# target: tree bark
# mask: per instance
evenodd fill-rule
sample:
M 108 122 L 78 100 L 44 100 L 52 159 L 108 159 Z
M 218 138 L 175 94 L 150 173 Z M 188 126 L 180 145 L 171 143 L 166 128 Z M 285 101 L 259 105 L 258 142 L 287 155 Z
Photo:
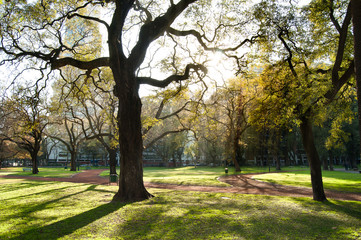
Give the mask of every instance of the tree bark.
M 311 179 L 313 194 L 313 199 L 317 201 L 327 201 L 326 196 L 324 192 L 323 186 L 322 175 L 321 164 L 317 150 L 314 143 L 314 139 L 311 120 L 308 117 L 304 116 L 300 119 L 301 121 L 300 128 L 301 132 L 303 145 L 307 155 L 308 160 L 311 173 Z
M 358 110 L 358 116 L 359 126 L 361 126 L 361 0 L 351 0 L 351 9 L 353 26 L 354 44 L 354 52 L 355 72 L 356 84 L 357 88 Z M 361 136 L 361 127 L 359 127 L 360 138 Z M 360 150 L 361 148 L 361 140 L 360 142 Z

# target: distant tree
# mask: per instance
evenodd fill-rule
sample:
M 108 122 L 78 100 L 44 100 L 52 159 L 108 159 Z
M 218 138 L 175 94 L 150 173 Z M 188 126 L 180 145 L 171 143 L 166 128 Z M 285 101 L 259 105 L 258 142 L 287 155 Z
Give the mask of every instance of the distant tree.
M 182 164 L 182 157 L 185 144 L 187 141 L 188 132 L 193 128 L 193 119 L 196 117 L 195 106 L 200 100 L 193 96 L 194 100 L 190 97 L 191 93 L 187 87 L 181 87 L 183 88 L 169 89 L 159 92 L 155 95 L 150 95 L 143 98 L 143 106 L 142 118 L 144 145 L 144 149 L 151 149 L 161 156 L 165 164 L 168 165 L 171 158 L 175 167 Z
M 71 168 L 70 166 L 70 171 L 76 171 L 77 157 L 80 145 L 85 139 L 81 126 L 74 118 L 67 116 L 67 114 L 63 114 L 58 120 L 58 123 L 52 125 L 52 128 L 49 128 L 47 135 L 52 138 L 60 142 L 65 146 L 71 157 L 70 160 Z
M 84 99 L 80 100 L 82 106 L 81 115 L 79 119 L 83 127 L 85 137 L 87 140 L 96 139 L 99 141 L 106 150 L 109 156 L 110 174 L 116 174 L 117 158 L 117 153 L 119 149 L 117 125 L 116 116 L 116 100 L 110 91 L 107 92 L 93 93 L 89 96 Z M 88 128 L 84 127 L 88 124 Z
M 143 98 L 142 125 L 143 126 L 142 131 L 144 149 L 148 149 L 157 144 L 157 142 L 164 138 L 174 134 L 183 134 L 191 129 L 191 119 L 195 113 L 192 110 L 192 105 L 196 104 L 197 100 L 190 98 L 188 90 L 185 86 L 180 88 L 172 89 L 167 89 L 163 91 L 159 91 L 157 94 L 148 96 Z
M 85 141 L 86 139 L 84 132 L 88 130 L 89 126 L 86 126 L 87 130 L 84 130 L 85 127 L 80 116 L 80 112 L 82 107 L 79 103 L 75 103 L 70 100 L 72 98 L 67 98 L 67 100 L 62 102 L 56 100 L 52 102 L 53 105 L 51 109 L 51 112 L 53 124 L 47 128 L 47 134 L 50 138 L 54 139 L 64 145 L 71 156 L 70 161 L 71 164 L 70 171 L 76 171 L 77 157 L 80 147 L 81 143 Z M 55 99 L 56 94 L 53 98 Z
M 44 89 L 38 85 L 36 85 L 31 88 L 18 87 L 10 98 L 6 98 L 3 102 L 1 107 L 4 114 L 5 121 L 1 133 L 2 141 L 9 141 L 15 143 L 20 148 L 27 151 L 30 156 L 32 164 L 32 173 L 35 174 L 39 173 L 38 166 L 38 154 L 39 154 L 43 137 L 44 131 L 48 123 L 47 113 L 48 111 L 42 96 L 41 93 Z M 32 94 L 34 90 L 35 94 Z
M 76 171 L 77 157 L 81 143 L 86 140 L 85 132 L 88 131 L 89 125 L 84 125 L 81 112 L 83 108 L 82 104 L 78 100 L 78 95 L 83 93 L 78 89 L 81 89 L 82 82 L 72 82 L 71 84 L 63 83 L 60 81 L 56 81 L 53 86 L 54 91 L 51 101 L 51 106 L 50 110 L 52 123 L 47 129 L 47 136 L 63 144 L 70 154 L 70 165 L 71 163 L 70 171 Z M 69 68 L 63 72 L 63 79 L 68 79 L 66 77 L 78 72 L 73 69 Z
M 117 154 L 119 150 L 118 133 L 116 114 L 117 114 L 117 99 L 112 91 L 114 83 L 110 71 L 99 71 L 95 76 L 88 77 L 87 79 L 77 80 L 83 83 L 75 89 L 69 89 L 66 91 L 76 91 L 75 93 L 76 99 L 73 100 L 80 104 L 77 118 L 82 127 L 84 135 L 87 140 L 96 139 L 101 143 L 108 153 L 110 169 L 110 174 L 116 174 L 117 158 Z M 90 77 L 92 81 L 88 81 Z M 63 86 L 66 88 L 68 84 Z

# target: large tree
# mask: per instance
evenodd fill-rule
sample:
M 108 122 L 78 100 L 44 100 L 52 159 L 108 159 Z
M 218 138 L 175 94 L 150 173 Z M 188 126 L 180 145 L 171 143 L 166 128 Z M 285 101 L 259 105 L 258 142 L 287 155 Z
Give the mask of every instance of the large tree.
M 48 72 L 52 70 L 60 70 L 66 66 L 72 66 L 80 69 L 90 75 L 95 68 L 110 67 L 115 83 L 114 92 L 118 100 L 118 112 L 117 117 L 119 133 L 120 161 L 119 189 L 113 199 L 119 201 L 134 201 L 150 198 L 151 194 L 145 189 L 143 182 L 142 155 L 143 147 L 141 129 L 141 102 L 138 91 L 141 84 L 146 84 L 162 88 L 173 82 L 180 82 L 188 79 L 193 75 L 200 76 L 207 72 L 202 57 L 191 57 L 195 53 L 202 53 L 201 49 L 226 53 L 233 53 L 228 55 L 236 60 L 238 64 L 242 63 L 235 52 L 242 46 L 254 40 L 250 39 L 242 40 L 236 39 L 234 46 L 228 48 L 220 42 L 220 37 L 225 38 L 229 43 L 231 38 L 227 33 L 230 28 L 237 30 L 242 26 L 242 22 L 233 22 L 238 16 L 221 7 L 222 1 L 199 1 L 195 0 L 161 1 L 118 0 L 96 1 L 46 1 L 42 0 L 29 5 L 22 1 L 7 1 L 1 7 L 2 22 L 0 51 L 6 56 L 5 63 L 29 60 L 35 62 L 35 66 L 43 72 Z M 152 78 L 151 71 L 147 72 L 142 71 L 142 65 L 154 58 L 156 40 L 161 38 L 163 46 L 169 41 L 170 57 L 168 63 L 169 68 L 167 72 L 169 76 L 160 81 Z M 96 31 L 93 25 L 88 23 L 98 23 L 106 30 L 106 40 L 109 56 L 91 58 L 92 47 L 83 48 L 87 45 L 91 47 L 93 39 L 92 34 Z M 226 20 L 224 24 L 213 25 L 207 23 L 213 19 Z M 184 56 L 176 57 L 179 51 L 184 51 Z M 185 39 L 183 47 L 179 42 L 180 37 Z M 158 58 L 165 58 L 165 54 L 160 54 Z M 184 44 L 189 46 L 188 50 L 184 50 Z M 210 35 L 206 32 L 212 27 Z M 192 21 L 184 22 L 186 18 Z M 183 63 L 186 58 L 189 63 Z M 219 17 L 215 18 L 216 13 Z

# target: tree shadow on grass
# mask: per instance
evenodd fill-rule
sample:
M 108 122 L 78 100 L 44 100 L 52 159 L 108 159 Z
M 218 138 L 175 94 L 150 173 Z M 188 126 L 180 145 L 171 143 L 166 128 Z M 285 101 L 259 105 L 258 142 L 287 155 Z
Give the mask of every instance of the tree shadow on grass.
M 209 195 L 208 199 L 203 197 L 199 199 L 195 197 L 191 200 L 173 199 L 158 197 L 126 214 L 127 220 L 121 225 L 115 226 L 112 236 L 120 236 L 126 239 L 219 239 L 225 238 L 230 239 L 326 239 L 330 238 L 335 239 L 340 234 L 339 239 L 347 239 L 348 233 L 338 233 L 339 229 L 350 228 L 354 231 L 356 221 L 348 223 L 331 215 L 325 214 L 318 214 L 319 207 L 324 206 L 322 210 L 338 213 L 343 212 L 358 219 L 359 210 L 351 204 L 336 203 L 335 207 L 332 202 L 325 205 L 311 202 L 307 199 L 299 202 L 301 206 L 296 206 L 292 204 L 279 204 L 275 207 L 268 205 L 263 205 L 262 202 L 255 203 L 244 201 L 238 202 L 231 199 L 219 201 L 215 200 L 222 195 Z M 171 191 L 166 193 L 171 196 Z
M 58 191 L 64 190 L 72 187 L 74 186 L 67 186 L 65 187 L 53 188 L 49 190 L 41 191 L 43 192 L 30 193 L 26 195 L 21 195 L 16 197 L 6 198 L 3 200 L 9 200 L 25 198 L 33 196 L 36 196 L 40 194 L 45 194 L 56 193 Z M 41 185 L 43 186 L 46 184 Z
M 342 212 L 357 219 L 361 220 L 361 203 L 359 204 L 350 201 L 339 201 L 334 200 L 330 201 L 327 201 L 325 204 L 331 208 L 339 212 Z
M 60 238 L 72 233 L 77 230 L 117 210 L 126 205 L 125 203 L 118 203 L 110 202 L 97 207 L 88 211 L 82 213 L 48 225 L 39 227 L 34 227 L 19 235 L 15 237 L 9 238 L 14 240 L 37 239 L 42 239 L 51 240 Z M 42 209 L 47 205 L 61 200 L 81 193 L 87 191 L 91 191 L 95 190 L 96 185 L 92 185 L 84 191 L 69 195 L 38 205 L 29 211 L 36 211 Z
M 55 185 L 59 183 L 55 182 L 49 182 L 31 181 L 26 181 L 19 183 L 8 183 L 5 185 L 0 185 L 0 194 L 1 192 L 5 192 L 9 193 L 13 191 L 16 191 L 20 189 L 23 190 L 26 188 L 31 188 L 40 186 L 51 185 L 49 184 Z
M 306 207 L 312 208 L 312 206 L 318 206 L 317 210 L 320 211 L 322 210 L 327 211 L 334 210 L 332 211 L 343 213 L 347 215 L 356 219 L 361 220 L 361 202 L 357 201 L 351 201 L 335 200 L 331 199 L 324 202 L 314 202 L 306 201 L 302 198 L 295 198 L 294 201 L 299 203 Z
M 112 202 L 100 206 L 88 211 L 72 217 L 63 220 L 49 225 L 37 228 L 32 229 L 26 232 L 19 236 L 11 238 L 9 239 L 15 240 L 38 239 L 42 239 L 51 240 L 60 238 L 72 233 L 77 230 L 119 209 L 126 204 L 112 203 Z

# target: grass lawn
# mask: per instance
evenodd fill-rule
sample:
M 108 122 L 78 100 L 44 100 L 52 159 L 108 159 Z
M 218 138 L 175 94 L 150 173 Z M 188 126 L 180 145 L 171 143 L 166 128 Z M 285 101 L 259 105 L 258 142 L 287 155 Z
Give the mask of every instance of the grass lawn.
M 216 186 L 228 186 L 228 184 L 217 181 L 218 177 L 225 174 L 224 168 L 198 167 L 197 168 L 193 167 L 169 168 L 160 168 L 150 167 L 148 168 L 144 168 L 144 182 L 160 183 L 164 183 L 184 185 L 193 185 Z M 235 170 L 230 168 L 230 172 Z
M 0 175 L 15 175 L 28 176 L 47 177 L 69 177 L 77 173 L 78 172 L 73 172 L 68 169 L 64 169 L 63 167 L 56 168 L 46 167 L 39 167 L 39 173 L 35 175 L 30 171 L 26 171 L 26 172 L 23 171 L 23 167 L 8 167 L 10 168 L 2 168 L 0 171 Z M 28 167 L 24 167 L 25 168 L 30 168 Z
M 0 239 L 44 239 L 49 240 L 58 239 L 234 239 L 361 239 L 361 202 L 331 200 L 325 203 L 316 202 L 306 198 L 297 198 L 215 193 L 207 193 L 150 189 L 148 190 L 157 197 L 145 201 L 128 204 L 116 204 L 110 202 L 116 190 L 117 186 L 105 186 L 69 183 L 29 181 L 25 180 L 0 181 Z
M 353 192 L 361 193 L 361 174 L 355 173 L 348 173 L 337 171 L 323 171 L 323 181 L 325 189 L 340 191 Z M 259 180 L 278 184 L 285 185 L 300 186 L 307 187 L 311 187 L 311 179 L 309 170 L 302 170 L 304 171 L 287 172 L 275 173 L 259 175 L 254 176 L 253 178 Z

